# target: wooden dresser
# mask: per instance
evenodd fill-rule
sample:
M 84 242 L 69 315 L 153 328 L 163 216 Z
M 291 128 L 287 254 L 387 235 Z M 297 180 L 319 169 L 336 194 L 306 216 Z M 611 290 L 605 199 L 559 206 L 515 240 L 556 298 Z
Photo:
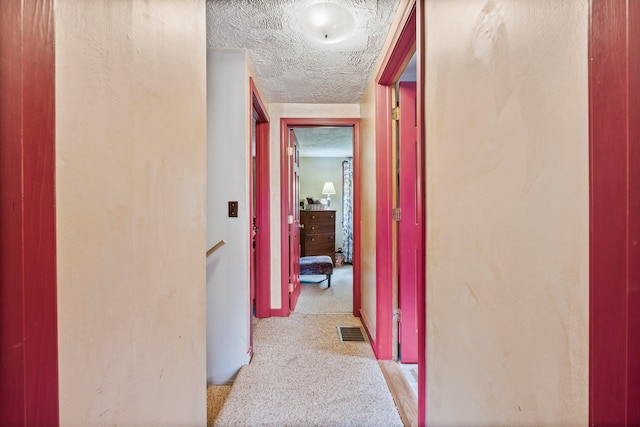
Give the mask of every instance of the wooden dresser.
M 336 210 L 300 210 L 300 221 L 304 226 L 301 231 L 301 256 L 324 255 L 330 256 L 335 265 L 335 228 Z

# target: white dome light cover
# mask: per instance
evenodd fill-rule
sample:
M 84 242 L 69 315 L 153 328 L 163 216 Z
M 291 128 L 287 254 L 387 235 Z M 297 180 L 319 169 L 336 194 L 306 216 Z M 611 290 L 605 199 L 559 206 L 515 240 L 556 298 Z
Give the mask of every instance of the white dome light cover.
M 333 3 L 317 3 L 305 9 L 300 18 L 300 25 L 310 38 L 319 42 L 330 44 L 339 42 L 347 38 L 355 30 L 355 19 L 349 10 L 341 5 Z

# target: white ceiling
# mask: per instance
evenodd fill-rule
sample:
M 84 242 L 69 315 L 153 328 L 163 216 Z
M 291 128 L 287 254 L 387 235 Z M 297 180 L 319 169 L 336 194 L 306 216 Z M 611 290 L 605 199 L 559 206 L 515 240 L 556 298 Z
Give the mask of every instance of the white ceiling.
M 295 128 L 294 132 L 299 144 L 300 157 L 337 157 L 344 158 L 353 156 L 353 127 L 315 127 L 311 128 Z
M 300 154 L 301 157 L 335 157 L 344 158 L 353 156 L 353 127 L 307 127 L 305 128 L 295 128 L 294 132 L 299 144 Z M 414 54 L 398 81 L 405 81 L 415 82 L 417 71 L 416 55 Z
M 247 48 L 268 103 L 359 103 L 394 17 L 399 0 L 323 0 L 345 5 L 352 13 L 356 22 L 355 32 L 346 40 L 332 44 L 325 44 L 312 40 L 301 29 L 298 20 L 305 8 L 322 0 L 207 0 L 207 48 Z

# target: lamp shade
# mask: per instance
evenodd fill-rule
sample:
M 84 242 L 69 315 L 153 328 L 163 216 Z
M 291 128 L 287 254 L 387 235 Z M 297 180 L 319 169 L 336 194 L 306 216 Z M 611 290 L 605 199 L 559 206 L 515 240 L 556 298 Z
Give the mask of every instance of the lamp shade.
M 322 190 L 322 194 L 336 194 L 336 191 L 334 186 L 332 182 L 325 182 Z

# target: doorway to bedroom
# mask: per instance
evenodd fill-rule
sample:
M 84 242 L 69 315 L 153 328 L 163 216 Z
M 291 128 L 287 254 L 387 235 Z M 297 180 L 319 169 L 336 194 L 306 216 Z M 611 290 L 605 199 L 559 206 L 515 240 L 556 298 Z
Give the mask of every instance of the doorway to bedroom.
M 281 167 L 282 279 L 282 307 L 287 307 L 287 314 L 294 312 L 303 286 L 321 284 L 315 288 L 326 288 L 323 295 L 329 296 L 337 292 L 337 280 L 329 286 L 329 278 L 337 277 L 338 270 L 345 271 L 342 280 L 347 281 L 352 291 L 343 293 L 351 297 L 351 314 L 360 318 L 361 299 L 360 266 L 360 198 L 359 159 L 360 118 L 282 118 L 280 124 L 281 132 Z M 321 266 L 322 277 L 314 278 L 300 275 L 300 254 L 305 258 L 312 255 L 314 251 L 319 251 L 320 260 L 314 260 L 314 267 Z M 345 148 L 339 153 L 336 148 L 340 139 Z M 304 225 L 307 217 L 316 220 L 315 224 Z M 306 282 L 317 282 L 300 284 L 301 278 Z M 303 267 L 304 273 L 311 273 Z
M 331 273 L 303 268 L 300 275 L 301 293 L 295 308 L 295 312 L 307 314 L 353 313 L 353 150 L 354 130 L 353 126 L 318 126 L 316 127 L 293 127 L 293 134 L 299 149 L 299 182 L 300 254 L 302 261 L 314 256 L 329 256 L 335 266 Z

